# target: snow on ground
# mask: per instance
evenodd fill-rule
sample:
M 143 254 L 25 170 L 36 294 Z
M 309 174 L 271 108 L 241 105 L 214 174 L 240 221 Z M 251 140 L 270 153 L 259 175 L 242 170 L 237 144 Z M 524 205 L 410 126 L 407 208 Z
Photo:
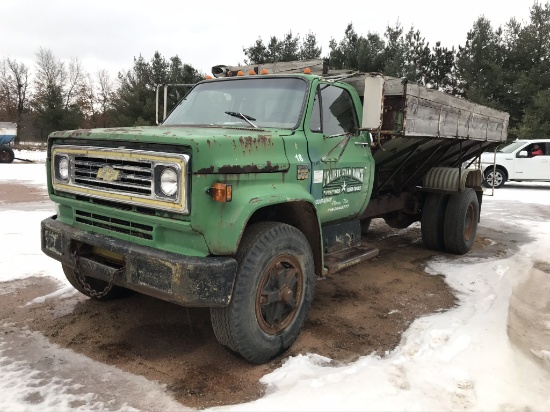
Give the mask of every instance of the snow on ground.
M 510 343 L 507 330 L 510 297 L 518 287 L 525 289 L 529 279 L 546 280 L 542 284 L 530 285 L 538 290 L 538 303 L 550 296 L 550 275 L 536 268 L 550 264 L 550 224 L 543 215 L 550 202 L 550 183 L 510 183 L 490 196 L 484 196 L 481 227 L 507 233 L 523 232 L 527 241 L 501 259 L 476 256 L 441 256 L 431 261 L 426 269 L 429 274 L 443 274 L 461 302 L 454 310 L 424 317 L 414 322 L 404 334 L 401 344 L 383 358 L 371 354 L 347 365 L 333 366 L 329 359 L 313 354 L 290 357 L 281 367 L 261 379 L 268 387 L 266 396 L 254 402 L 211 409 L 220 410 L 481 410 L 487 411 L 550 410 L 550 372 L 524 353 L 530 352 L 542 358 L 550 353 L 550 339 L 523 340 L 522 349 Z M 22 339 L 33 334 L 37 346 L 35 360 L 12 357 L 11 348 L 0 338 L 0 408 L 4 410 L 184 410 L 164 393 L 161 386 L 107 365 L 94 362 L 69 350 L 53 346 L 41 337 L 26 331 L 18 331 Z M 61 273 L 58 263 L 41 254 L 39 238 L 39 221 L 54 212 L 54 205 L 4 204 L 0 203 L 0 217 L 4 223 L 0 228 L 2 243 L 0 250 L 0 282 L 37 275 L 55 277 L 61 288 L 47 297 L 37 299 L 63 299 L 73 293 Z M 45 186 L 44 163 L 32 164 L 17 161 L 10 165 L 0 165 L 3 180 L 15 180 Z M 550 334 L 550 308 L 529 312 L 545 337 Z M 108 395 L 110 385 L 121 389 L 116 393 L 130 395 L 120 398 Z M 43 161 L 43 153 L 22 153 L 20 157 L 36 156 L 36 160 Z M 75 373 L 72 379 L 67 379 L 66 368 L 90 372 Z M 519 335 L 523 333 L 530 323 L 528 319 L 520 324 Z M 140 388 L 138 396 L 130 388 Z M 3 325 L 5 332 L 13 326 Z M 62 357 L 64 366 L 57 365 Z M 95 381 L 89 377 L 104 377 Z

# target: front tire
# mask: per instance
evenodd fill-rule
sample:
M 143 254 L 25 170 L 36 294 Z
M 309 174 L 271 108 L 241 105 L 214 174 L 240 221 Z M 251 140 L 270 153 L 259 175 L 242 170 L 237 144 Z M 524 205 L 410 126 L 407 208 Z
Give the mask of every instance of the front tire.
M 86 289 L 76 274 L 74 269 L 68 266 L 63 264 L 62 268 L 67 279 L 74 288 L 86 296 L 99 301 L 106 301 L 125 297 L 131 295 L 133 291 L 119 286 L 113 285 L 109 292 L 99 297 L 88 291 Z M 98 293 L 104 291 L 108 283 L 102 280 L 93 278 L 88 276 L 84 276 L 85 281 L 93 292 Z
M 246 229 L 237 254 L 238 268 L 232 299 L 228 306 L 220 308 L 211 308 L 211 319 L 215 335 L 220 343 L 250 362 L 259 364 L 264 363 L 286 351 L 298 337 L 312 302 L 314 289 L 315 277 L 313 258 L 310 246 L 302 232 L 290 225 L 274 222 L 260 222 Z
M 444 226 L 444 235 L 445 247 L 448 252 L 456 254 L 465 254 L 470 250 L 475 240 L 479 218 L 479 201 L 475 190 L 467 187 L 466 189 L 451 196 L 446 208 Z
M 494 170 L 493 167 L 490 167 L 484 171 L 484 185 L 489 188 L 493 187 L 493 179 L 494 181 L 494 188 L 500 188 L 503 186 L 507 179 L 505 171 L 501 167 L 497 167 Z

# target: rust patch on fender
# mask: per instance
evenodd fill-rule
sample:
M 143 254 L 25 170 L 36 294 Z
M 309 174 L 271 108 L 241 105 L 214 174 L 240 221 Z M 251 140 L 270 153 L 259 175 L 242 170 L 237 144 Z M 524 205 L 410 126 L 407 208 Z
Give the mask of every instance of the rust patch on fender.
M 231 174 L 252 173 L 257 173 L 260 171 L 257 165 L 246 165 L 242 166 L 238 165 L 224 165 L 218 168 L 218 172 L 221 173 Z
M 200 174 L 212 174 L 214 170 L 214 166 L 211 166 L 207 168 L 202 168 L 196 171 L 198 172 L 195 173 Z
M 274 172 L 279 170 L 279 165 L 272 166 L 271 162 L 268 161 L 266 166 L 260 168 L 258 165 L 250 164 L 252 165 L 225 165 L 221 166 L 218 170 L 219 173 L 235 174 L 250 173 L 257 173 Z

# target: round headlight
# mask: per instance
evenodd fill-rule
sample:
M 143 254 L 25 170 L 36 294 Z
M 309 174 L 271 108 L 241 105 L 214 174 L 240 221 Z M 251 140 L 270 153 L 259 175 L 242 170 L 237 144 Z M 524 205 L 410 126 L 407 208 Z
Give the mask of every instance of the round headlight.
M 67 180 L 69 176 L 69 159 L 66 157 L 62 157 L 59 161 L 58 165 L 58 169 L 59 177 L 63 180 Z
M 173 196 L 177 192 L 178 184 L 178 176 L 175 170 L 171 168 L 166 168 L 161 172 L 160 179 L 160 188 L 163 194 L 167 196 Z

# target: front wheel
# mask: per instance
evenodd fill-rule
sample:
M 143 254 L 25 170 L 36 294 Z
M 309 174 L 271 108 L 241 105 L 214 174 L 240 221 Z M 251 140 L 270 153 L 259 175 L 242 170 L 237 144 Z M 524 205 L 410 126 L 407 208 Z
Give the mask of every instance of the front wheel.
M 501 188 L 507 180 L 506 174 L 502 168 L 498 167 L 495 170 L 493 167 L 489 167 L 484 173 L 484 185 L 489 188 L 493 187 L 493 179 L 494 181 L 494 188 Z
M 246 229 L 237 254 L 238 268 L 232 299 L 228 306 L 221 308 L 211 308 L 211 320 L 216 337 L 221 344 L 238 353 L 249 362 L 260 364 L 264 363 L 286 351 L 298 337 L 312 302 L 315 282 L 314 264 L 310 245 L 302 232 L 290 225 L 274 222 L 260 222 Z

